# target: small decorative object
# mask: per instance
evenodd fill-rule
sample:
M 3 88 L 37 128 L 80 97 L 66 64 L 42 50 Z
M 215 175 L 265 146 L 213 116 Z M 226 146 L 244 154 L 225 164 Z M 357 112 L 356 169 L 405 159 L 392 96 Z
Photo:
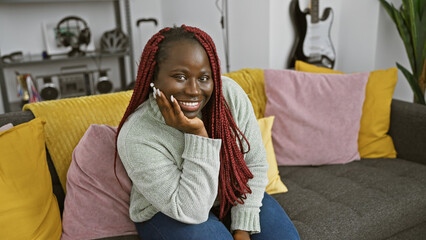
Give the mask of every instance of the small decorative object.
M 2 56 L 1 58 L 2 62 L 7 63 L 9 63 L 22 62 L 24 58 L 23 55 L 22 51 L 15 51 L 17 52 L 13 52 L 7 55 Z
M 421 104 L 426 105 L 424 96 L 426 87 L 426 6 L 426 0 L 402 0 L 402 4 L 398 11 L 393 4 L 389 4 L 386 0 L 379 0 L 395 24 L 398 30 L 400 36 L 403 41 L 411 67 L 412 71 L 411 73 L 404 67 L 398 63 L 396 64 L 408 81 L 414 93 L 414 102 Z
M 50 58 L 50 55 L 46 52 L 48 51 L 42 51 L 42 59 L 45 59 L 43 60 L 48 59 Z
M 102 52 L 109 53 L 125 52 L 128 48 L 128 38 L 120 28 L 115 29 L 110 31 L 104 32 L 101 38 L 100 43 Z
M 39 95 L 38 91 L 35 86 L 31 75 L 29 74 L 20 74 L 16 71 L 17 89 L 18 95 L 21 99 L 22 105 L 26 103 L 32 103 L 41 101 L 40 95 Z

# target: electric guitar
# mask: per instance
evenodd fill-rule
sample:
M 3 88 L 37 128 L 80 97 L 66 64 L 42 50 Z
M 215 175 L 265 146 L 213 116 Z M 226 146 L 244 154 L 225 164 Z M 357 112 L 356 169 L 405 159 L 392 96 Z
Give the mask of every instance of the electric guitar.
M 296 59 L 316 65 L 329 68 L 333 68 L 335 61 L 335 51 L 330 38 L 330 31 L 333 18 L 333 12 L 331 8 L 326 8 L 321 18 L 319 16 L 319 0 L 311 0 L 311 7 L 302 12 L 299 6 L 298 0 L 292 0 L 290 7 L 290 12 L 291 18 L 295 27 L 295 39 L 294 46 L 291 52 L 289 60 L 288 68 L 294 68 Z

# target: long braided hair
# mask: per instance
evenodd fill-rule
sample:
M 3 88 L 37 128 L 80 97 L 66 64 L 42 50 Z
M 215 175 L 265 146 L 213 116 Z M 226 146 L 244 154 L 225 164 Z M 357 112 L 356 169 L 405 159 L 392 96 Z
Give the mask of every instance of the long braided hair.
M 159 68 L 159 64 L 167 58 L 167 49 L 173 41 L 173 43 L 185 40 L 195 41 L 204 48 L 208 56 L 212 71 L 212 76 L 214 83 L 214 87 L 211 98 L 207 104 L 202 110 L 204 124 L 208 134 L 211 138 L 218 139 L 222 139 L 222 145 L 220 155 L 219 190 L 218 190 L 220 205 L 220 210 L 219 217 L 221 221 L 228 212 L 230 208 L 238 203 L 243 204 L 247 194 L 252 192 L 247 183 L 253 176 L 246 164 L 242 155 L 248 152 L 250 147 L 248 142 L 243 133 L 240 131 L 232 117 L 229 107 L 222 93 L 222 87 L 220 66 L 214 42 L 208 34 L 198 28 L 182 25 L 181 27 L 165 28 L 161 30 L 148 41 L 143 51 L 138 69 L 138 73 L 133 93 L 130 102 L 118 127 L 117 132 L 116 140 L 121 129 L 128 116 L 133 113 L 138 106 L 148 99 L 150 88 L 149 84 L 155 78 Z M 243 145 L 243 139 L 247 144 L 248 150 L 244 152 Z

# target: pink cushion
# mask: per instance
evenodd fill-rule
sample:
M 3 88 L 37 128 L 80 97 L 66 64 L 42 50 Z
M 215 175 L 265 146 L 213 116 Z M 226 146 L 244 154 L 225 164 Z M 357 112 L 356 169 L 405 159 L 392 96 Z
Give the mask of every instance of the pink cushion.
M 0 127 L 0 132 L 3 131 L 9 130 L 9 129 L 13 128 L 13 124 L 11 123 L 7 123 L 9 124 L 6 124 Z
M 67 191 L 65 202 L 63 217 L 63 230 L 62 239 L 91 239 L 123 235 L 137 234 L 135 227 L 129 216 L 129 198 L 131 186 L 131 182 L 127 175 L 119 158 L 117 158 L 117 164 L 116 169 L 120 184 L 117 180 L 114 173 L 114 165 L 115 141 L 116 128 L 105 125 L 91 125 L 86 132 L 74 150 L 72 161 L 67 174 Z
M 308 73 L 289 70 L 265 70 L 265 88 L 267 99 L 265 111 L 265 116 L 276 116 L 272 131 L 272 137 L 278 165 L 316 165 L 346 163 L 360 158 L 357 143 L 363 104 L 365 96 L 365 89 L 369 73 L 357 73 L 344 75 Z

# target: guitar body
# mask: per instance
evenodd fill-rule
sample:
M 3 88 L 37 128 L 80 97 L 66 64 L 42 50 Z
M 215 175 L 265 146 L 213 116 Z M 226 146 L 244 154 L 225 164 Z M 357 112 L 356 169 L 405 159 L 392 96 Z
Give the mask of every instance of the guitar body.
M 319 66 L 330 68 L 334 68 L 335 58 L 336 58 L 334 49 L 330 37 L 330 32 L 333 19 L 333 13 L 331 8 L 326 8 L 321 19 L 313 24 L 311 17 L 310 10 L 300 11 L 298 0 L 292 0 L 290 7 L 291 18 L 295 27 L 295 40 L 293 48 L 290 55 L 288 68 L 294 68 L 296 59 Z

